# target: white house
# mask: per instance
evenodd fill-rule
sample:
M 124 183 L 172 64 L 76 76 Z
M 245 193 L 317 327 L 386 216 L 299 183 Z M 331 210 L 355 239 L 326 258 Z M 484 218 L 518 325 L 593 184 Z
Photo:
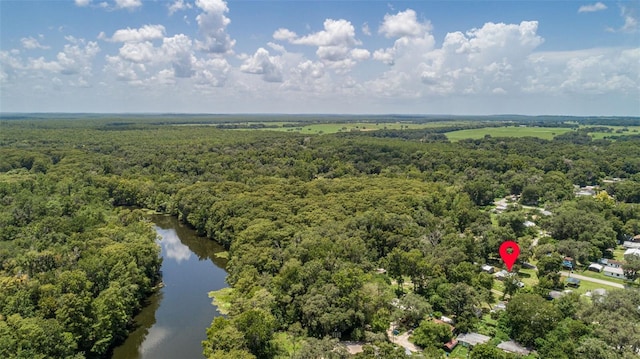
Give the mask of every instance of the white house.
M 611 267 L 607 266 L 603 270 L 604 275 L 615 278 L 624 279 L 626 279 L 622 268 Z
M 624 256 L 631 255 L 633 255 L 640 256 L 640 249 L 636 248 L 629 248 L 624 252 Z

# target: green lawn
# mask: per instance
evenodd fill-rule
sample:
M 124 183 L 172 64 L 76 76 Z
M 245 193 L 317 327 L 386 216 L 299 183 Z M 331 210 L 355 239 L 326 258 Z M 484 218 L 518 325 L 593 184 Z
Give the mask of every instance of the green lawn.
M 449 140 L 454 142 L 464 139 L 478 139 L 482 138 L 487 134 L 493 137 L 525 137 L 529 136 L 533 137 L 537 137 L 550 140 L 555 136 L 572 130 L 570 128 L 554 127 L 528 127 L 510 126 L 508 127 L 491 127 L 456 131 L 445 133 Z
M 619 288 L 613 287 L 607 285 L 581 280 L 579 288 L 566 287 L 566 289 L 571 290 L 576 293 L 580 294 L 584 294 L 589 291 L 592 291 L 596 289 L 600 288 L 608 290 L 624 290 Z M 567 277 L 563 276 L 561 278 L 562 283 L 565 283 Z

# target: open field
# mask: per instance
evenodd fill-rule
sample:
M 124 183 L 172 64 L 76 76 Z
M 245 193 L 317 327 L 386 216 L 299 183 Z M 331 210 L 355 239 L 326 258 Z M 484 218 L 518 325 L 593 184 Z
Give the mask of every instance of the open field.
M 434 128 L 461 125 L 469 122 L 445 121 L 440 122 L 415 123 L 409 122 L 351 122 L 319 123 L 307 124 L 288 122 L 270 122 L 260 123 L 252 122 L 244 124 L 248 126 L 253 125 L 263 125 L 266 127 L 260 128 L 247 128 L 251 129 L 286 132 L 294 132 L 308 134 L 328 134 L 341 132 L 362 131 L 372 131 L 388 129 L 392 130 L 415 129 Z
M 511 126 L 507 127 L 491 127 L 456 131 L 445 133 L 449 140 L 455 142 L 464 139 L 478 139 L 482 138 L 487 134 L 493 137 L 537 137 L 550 140 L 555 136 L 572 130 L 570 128 L 558 127 L 528 127 Z

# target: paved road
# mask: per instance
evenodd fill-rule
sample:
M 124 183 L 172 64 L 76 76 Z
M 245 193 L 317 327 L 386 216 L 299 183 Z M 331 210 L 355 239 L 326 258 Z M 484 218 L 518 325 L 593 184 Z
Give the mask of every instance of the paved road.
M 566 276 L 570 276 L 582 280 L 591 282 L 610 286 L 623 289 L 625 288 L 623 284 L 618 283 L 605 280 L 598 279 L 580 275 L 579 274 L 571 273 L 564 271 L 560 271 L 561 275 Z

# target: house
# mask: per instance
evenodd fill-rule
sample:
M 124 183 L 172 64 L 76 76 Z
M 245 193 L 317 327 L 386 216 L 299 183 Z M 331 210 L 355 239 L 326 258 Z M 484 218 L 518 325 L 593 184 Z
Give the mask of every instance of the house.
M 633 255 L 640 256 L 640 249 L 634 248 L 629 248 L 624 252 L 624 256 L 631 255 Z
M 462 334 L 457 337 L 458 342 L 467 347 L 473 347 L 479 344 L 483 344 L 488 342 L 488 341 L 492 338 L 478 333 L 464 333 L 466 334 Z
M 495 279 L 502 281 L 507 277 L 509 273 L 505 270 L 501 270 L 501 271 L 495 273 L 494 275 Z
M 602 264 L 606 266 L 606 267 L 617 268 L 621 268 L 624 263 L 624 262 L 619 261 L 611 259 L 601 259 L 600 262 Z
M 633 248 L 640 248 L 640 242 L 628 241 L 624 241 L 623 243 L 623 247 L 626 249 Z
M 587 270 L 595 272 L 602 272 L 603 268 L 603 265 L 595 263 L 591 263 L 587 269 Z
M 535 222 L 529 221 L 528 220 L 524 222 L 523 225 L 528 228 L 531 227 L 536 226 Z
M 622 279 L 627 279 L 624 275 L 623 269 L 619 267 L 605 267 L 603 270 L 603 274 L 610 277 Z
M 506 352 L 512 353 L 520 355 L 528 355 L 530 354 L 530 350 L 529 350 L 523 346 L 514 341 L 510 340 L 510 341 L 503 342 L 498 345 L 497 348 L 501 349 Z
M 580 286 L 580 280 L 576 278 L 572 277 L 568 277 L 566 281 L 568 286 L 576 287 L 576 288 Z
M 482 271 L 487 272 L 485 273 L 493 274 L 494 272 L 494 267 L 487 264 L 486 264 L 481 267 Z

